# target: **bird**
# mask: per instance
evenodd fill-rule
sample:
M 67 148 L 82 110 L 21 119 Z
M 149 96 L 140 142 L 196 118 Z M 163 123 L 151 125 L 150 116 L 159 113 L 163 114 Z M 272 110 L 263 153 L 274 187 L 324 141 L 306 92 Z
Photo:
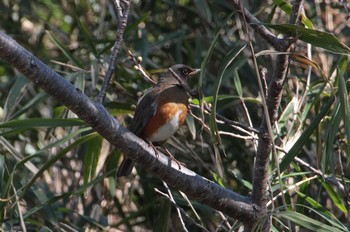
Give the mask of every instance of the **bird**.
M 129 130 L 139 137 L 146 141 L 155 145 L 161 144 L 167 140 L 184 124 L 188 109 L 189 101 L 189 89 L 188 82 L 191 77 L 201 71 L 199 69 L 195 69 L 183 64 L 177 64 L 170 67 L 160 78 L 156 85 L 151 88 L 140 100 L 136 107 L 133 119 L 129 127 Z M 135 162 L 125 156 L 117 172 L 117 177 L 127 176 L 131 173 Z

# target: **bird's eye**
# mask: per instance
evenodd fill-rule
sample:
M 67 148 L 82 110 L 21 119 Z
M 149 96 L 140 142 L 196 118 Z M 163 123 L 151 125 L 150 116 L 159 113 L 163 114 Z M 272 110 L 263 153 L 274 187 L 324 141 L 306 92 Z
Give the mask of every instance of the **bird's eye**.
M 188 75 L 189 74 L 189 70 L 187 69 L 185 69 L 182 71 L 184 75 Z

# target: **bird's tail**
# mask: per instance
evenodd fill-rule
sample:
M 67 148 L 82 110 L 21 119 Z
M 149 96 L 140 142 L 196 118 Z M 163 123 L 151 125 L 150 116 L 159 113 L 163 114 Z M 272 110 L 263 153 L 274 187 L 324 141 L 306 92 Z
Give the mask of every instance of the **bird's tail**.
M 134 162 L 130 159 L 128 158 L 124 158 L 124 159 L 121 164 L 119 168 L 118 169 L 117 173 L 117 177 L 128 176 L 131 172 L 134 166 Z

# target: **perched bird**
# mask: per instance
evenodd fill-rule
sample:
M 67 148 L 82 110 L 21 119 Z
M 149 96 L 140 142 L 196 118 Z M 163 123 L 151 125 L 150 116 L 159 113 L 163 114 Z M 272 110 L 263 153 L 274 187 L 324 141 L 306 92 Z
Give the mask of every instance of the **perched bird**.
M 190 77 L 196 74 L 201 70 L 197 69 L 194 69 L 182 64 L 175 64 L 167 72 L 162 75 L 157 84 L 146 93 L 141 99 L 137 105 L 133 119 L 129 127 L 129 130 L 146 141 L 158 144 L 160 144 L 172 136 L 184 123 L 187 113 L 189 95 L 187 94 L 188 86 L 188 81 Z M 130 174 L 134 166 L 134 162 L 130 158 L 125 157 L 120 166 L 117 173 L 117 177 L 126 176 Z

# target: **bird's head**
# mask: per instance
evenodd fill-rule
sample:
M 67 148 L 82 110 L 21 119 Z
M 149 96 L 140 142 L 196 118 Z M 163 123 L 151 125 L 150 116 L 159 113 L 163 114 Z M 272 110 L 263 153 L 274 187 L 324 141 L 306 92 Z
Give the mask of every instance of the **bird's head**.
M 171 66 L 169 69 L 161 79 L 160 82 L 166 83 L 169 84 L 187 84 L 188 80 L 189 82 L 190 77 L 200 72 L 200 69 L 194 69 L 186 65 L 182 64 L 178 64 Z

